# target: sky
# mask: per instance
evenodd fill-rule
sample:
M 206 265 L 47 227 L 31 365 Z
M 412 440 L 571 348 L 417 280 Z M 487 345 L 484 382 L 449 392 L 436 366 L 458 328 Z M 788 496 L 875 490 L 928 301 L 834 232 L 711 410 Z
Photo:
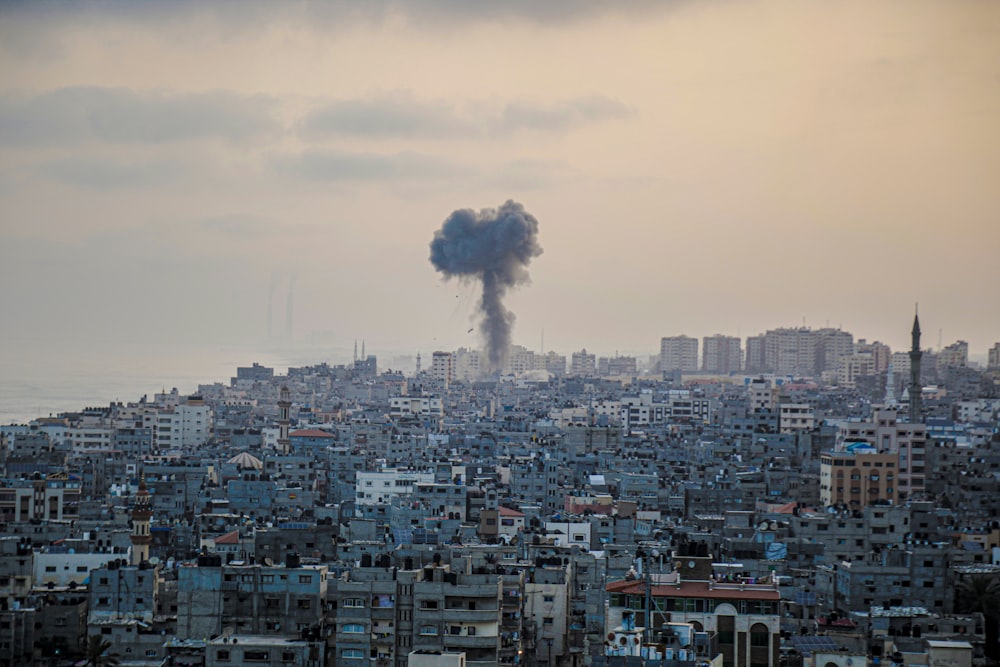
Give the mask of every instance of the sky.
M 428 260 L 432 235 L 455 209 L 492 209 L 514 199 L 536 218 L 542 254 L 530 261 L 530 282 L 509 292 L 505 303 L 516 314 L 513 341 L 537 350 L 655 353 L 662 335 L 752 335 L 780 326 L 842 327 L 861 337 L 904 349 L 917 302 L 928 348 L 963 338 L 977 357 L 1000 338 L 1000 3 L 980 1 L 902 2 L 563 1 L 487 3 L 419 0 L 365 3 L 177 2 L 0 3 L 0 298 L 2 355 L 41 345 L 56 357 L 73 343 L 270 345 L 286 335 L 290 294 L 294 343 L 347 349 L 364 339 L 369 352 L 412 352 L 475 346 L 476 285 L 444 280 Z

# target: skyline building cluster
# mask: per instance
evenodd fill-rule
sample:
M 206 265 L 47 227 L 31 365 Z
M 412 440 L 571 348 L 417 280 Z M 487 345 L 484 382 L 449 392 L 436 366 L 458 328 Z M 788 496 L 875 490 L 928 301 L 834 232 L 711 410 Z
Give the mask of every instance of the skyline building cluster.
M 1000 606 L 988 591 L 1000 585 L 1000 368 L 971 368 L 960 342 L 934 353 L 921 349 L 920 319 L 913 317 L 910 350 L 896 352 L 836 330 L 771 330 L 758 337 L 772 360 L 819 375 L 712 371 L 705 365 L 736 363 L 739 338 L 720 336 L 692 337 L 667 337 L 663 358 L 695 369 L 662 368 L 660 354 L 645 362 L 629 356 L 600 357 L 583 349 L 567 356 L 512 346 L 506 374 L 485 375 L 478 351 L 436 352 L 411 375 L 383 368 L 363 343 L 351 364 L 294 366 L 283 373 L 258 363 L 238 368 L 228 382 L 202 383 L 192 395 L 175 390 L 0 427 L 0 666 L 79 664 L 92 646 L 132 667 L 231 667 L 237 665 L 333 667 L 790 667 L 870 665 L 905 653 L 913 665 L 984 666 L 1000 657 Z

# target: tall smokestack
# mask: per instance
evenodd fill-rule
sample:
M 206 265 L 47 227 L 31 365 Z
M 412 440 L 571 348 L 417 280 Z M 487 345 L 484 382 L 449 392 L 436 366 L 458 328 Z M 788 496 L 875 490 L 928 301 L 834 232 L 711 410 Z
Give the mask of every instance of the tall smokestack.
M 526 212 L 521 204 L 509 200 L 497 209 L 484 209 L 477 213 L 470 209 L 461 209 L 453 212 L 436 232 L 430 246 L 432 264 L 448 279 L 454 277 L 468 281 L 479 281 L 482 285 L 482 297 L 479 304 L 481 319 L 479 330 L 485 339 L 487 362 L 491 371 L 502 369 L 507 358 L 511 341 L 511 331 L 516 316 L 501 303 L 508 289 L 529 282 L 527 267 L 533 258 L 541 255 L 542 249 L 537 240 L 538 220 Z

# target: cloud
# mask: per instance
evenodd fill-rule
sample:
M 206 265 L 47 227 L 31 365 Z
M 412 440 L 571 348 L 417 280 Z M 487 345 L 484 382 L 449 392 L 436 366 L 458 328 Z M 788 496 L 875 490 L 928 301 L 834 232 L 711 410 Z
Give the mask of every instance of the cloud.
M 592 96 L 563 101 L 548 106 L 524 103 L 514 103 L 507 105 L 493 122 L 494 130 L 500 133 L 506 133 L 522 131 L 538 131 L 563 132 L 575 127 L 590 123 L 627 118 L 635 114 L 635 110 L 622 102 L 601 95 Z
M 241 237 L 266 235 L 272 233 L 278 233 L 280 230 L 275 220 L 267 217 L 253 214 L 234 213 L 207 217 L 198 220 L 196 224 L 202 231 Z
M 291 154 L 277 157 L 272 160 L 272 166 L 278 173 L 308 180 L 341 182 L 355 181 L 383 182 L 401 180 L 434 180 L 463 174 L 467 171 L 460 165 L 435 156 L 409 152 L 390 154 L 344 152 L 340 151 L 307 150 L 297 154 Z
M 617 100 L 598 94 L 544 104 L 529 102 L 515 102 L 503 104 L 476 103 L 465 113 L 444 102 L 421 102 L 407 92 L 361 99 L 335 101 L 312 110 L 299 122 L 299 134 L 305 139 L 321 139 L 334 136 L 401 138 L 487 138 L 525 131 L 538 132 L 563 132 L 582 125 L 627 118 L 636 114 L 633 108 Z
M 299 129 L 301 135 L 306 138 L 318 138 L 331 135 L 379 136 L 394 137 L 436 137 L 474 132 L 475 128 L 470 120 L 459 116 L 454 108 L 444 103 L 428 103 L 416 101 L 411 95 L 402 93 L 365 99 L 335 101 L 312 111 L 301 121 Z
M 37 167 L 37 171 L 43 176 L 61 183 L 78 187 L 97 190 L 112 190 L 160 185 L 175 181 L 183 172 L 182 165 L 172 161 L 119 161 L 102 158 L 79 157 L 46 161 Z
M 110 144 L 144 145 L 213 138 L 242 141 L 277 131 L 281 128 L 274 114 L 275 103 L 268 97 L 241 95 L 226 91 L 194 93 L 173 93 L 142 91 L 125 88 L 90 87 L 65 87 L 30 96 L 7 94 L 0 95 L 0 143 L 10 146 L 28 147 L 70 145 L 94 141 Z

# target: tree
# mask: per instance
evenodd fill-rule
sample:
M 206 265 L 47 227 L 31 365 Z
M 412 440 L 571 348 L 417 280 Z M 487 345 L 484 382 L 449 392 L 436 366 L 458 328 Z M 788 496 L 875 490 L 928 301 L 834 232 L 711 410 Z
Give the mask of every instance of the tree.
M 985 652 L 988 657 L 994 660 L 1000 659 L 1000 600 L 1000 578 L 989 575 L 974 575 L 961 579 L 958 583 L 956 589 L 956 606 L 959 611 L 969 613 L 982 613 L 985 619 Z
M 89 635 L 86 651 L 86 658 L 85 667 L 117 667 L 120 663 L 117 654 L 111 653 L 106 654 L 107 651 L 113 647 L 112 643 L 104 640 L 100 635 Z

